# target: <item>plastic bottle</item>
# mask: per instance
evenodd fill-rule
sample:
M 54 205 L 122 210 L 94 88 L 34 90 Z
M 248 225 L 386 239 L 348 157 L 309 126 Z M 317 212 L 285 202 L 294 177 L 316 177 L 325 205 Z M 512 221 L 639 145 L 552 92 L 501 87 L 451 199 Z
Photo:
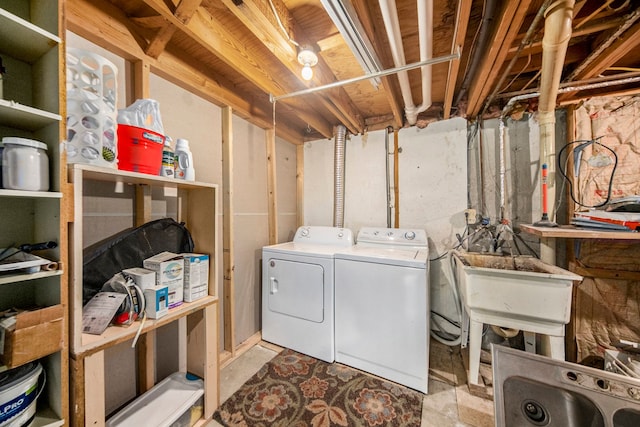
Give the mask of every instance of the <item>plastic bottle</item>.
M 195 170 L 193 164 L 193 159 L 192 154 L 189 148 L 189 142 L 185 139 L 180 138 L 176 140 L 175 159 L 175 177 L 178 179 L 183 179 L 187 181 L 195 181 Z
M 173 178 L 175 175 L 175 154 L 173 149 L 171 145 L 173 139 L 166 135 L 162 155 L 162 160 L 160 172 L 161 176 Z

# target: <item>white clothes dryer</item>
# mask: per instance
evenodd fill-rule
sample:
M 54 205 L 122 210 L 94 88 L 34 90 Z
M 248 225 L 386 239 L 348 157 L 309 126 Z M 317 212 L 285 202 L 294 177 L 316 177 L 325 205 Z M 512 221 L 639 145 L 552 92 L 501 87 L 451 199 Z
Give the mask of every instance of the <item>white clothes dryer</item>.
M 262 247 L 262 339 L 276 344 L 328 362 L 333 362 L 335 354 L 334 323 L 334 253 L 354 245 L 353 233 L 349 229 L 343 228 L 315 226 L 303 226 L 298 229 L 292 242 Z
M 374 228 L 362 228 L 357 236 L 355 246 L 335 254 L 335 281 L 336 361 L 426 393 L 428 389 L 429 343 L 429 268 L 427 236 L 425 230 Z

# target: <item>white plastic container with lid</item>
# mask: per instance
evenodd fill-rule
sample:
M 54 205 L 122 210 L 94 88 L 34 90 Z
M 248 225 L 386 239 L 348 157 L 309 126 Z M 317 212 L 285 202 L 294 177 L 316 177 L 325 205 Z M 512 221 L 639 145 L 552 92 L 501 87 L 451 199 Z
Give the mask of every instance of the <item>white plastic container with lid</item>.
M 49 163 L 47 153 L 47 145 L 41 142 L 25 138 L 11 137 L 4 137 L 2 140 L 4 147 L 2 154 L 2 183 L 4 188 L 8 189 L 34 191 L 48 191 L 49 187 Z
M 180 138 L 176 140 L 175 157 L 175 177 L 179 179 L 183 179 L 187 181 L 195 181 L 195 170 L 193 164 L 193 159 L 192 154 L 189 148 L 189 141 L 185 139 Z

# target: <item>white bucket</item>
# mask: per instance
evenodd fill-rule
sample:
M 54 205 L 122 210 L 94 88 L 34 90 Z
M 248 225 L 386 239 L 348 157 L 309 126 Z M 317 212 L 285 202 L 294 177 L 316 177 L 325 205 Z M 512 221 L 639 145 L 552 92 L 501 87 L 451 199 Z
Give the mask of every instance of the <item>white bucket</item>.
M 40 387 L 38 387 L 38 379 L 43 372 L 42 366 L 36 362 L 32 362 L 25 365 L 0 373 L 0 427 L 22 427 L 30 424 L 35 415 L 37 399 L 44 385 L 44 378 Z

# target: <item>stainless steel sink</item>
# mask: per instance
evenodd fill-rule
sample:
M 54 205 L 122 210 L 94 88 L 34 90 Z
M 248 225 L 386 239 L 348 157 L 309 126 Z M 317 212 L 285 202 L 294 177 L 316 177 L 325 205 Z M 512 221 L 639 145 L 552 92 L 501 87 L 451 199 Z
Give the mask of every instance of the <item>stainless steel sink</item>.
M 517 427 L 536 426 L 559 427 L 640 427 L 640 380 L 630 378 L 617 374 L 563 361 L 553 359 L 498 345 L 492 345 L 492 353 L 495 417 L 496 427 Z

